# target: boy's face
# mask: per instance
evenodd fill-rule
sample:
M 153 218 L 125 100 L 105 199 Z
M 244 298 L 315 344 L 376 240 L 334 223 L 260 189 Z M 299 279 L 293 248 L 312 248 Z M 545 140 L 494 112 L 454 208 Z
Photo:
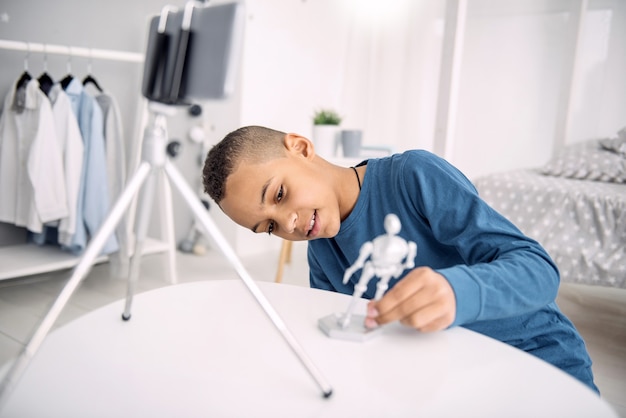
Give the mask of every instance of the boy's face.
M 285 157 L 259 163 L 243 163 L 227 178 L 225 196 L 220 205 L 224 212 L 238 224 L 257 233 L 270 233 L 291 241 L 333 237 L 338 233 L 342 217 L 336 191 L 334 174 L 324 169 L 315 155 L 311 142 L 305 138 L 289 133 L 285 139 Z

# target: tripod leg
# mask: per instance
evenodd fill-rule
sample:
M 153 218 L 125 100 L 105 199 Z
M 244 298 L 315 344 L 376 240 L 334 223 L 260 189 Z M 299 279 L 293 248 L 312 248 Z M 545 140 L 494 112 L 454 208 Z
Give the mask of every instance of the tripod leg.
M 80 283 L 89 272 L 95 260 L 99 255 L 107 240 L 113 232 L 135 195 L 142 185 L 150 171 L 150 163 L 144 162 L 138 168 L 137 172 L 129 182 L 127 188 L 120 196 L 102 225 L 90 242 L 78 263 L 74 269 L 71 276 L 52 306 L 28 342 L 14 362 L 0 385 L 0 409 L 13 386 L 19 379 L 30 361 L 37 351 L 61 312 Z
M 131 316 L 131 310 L 132 302 L 139 274 L 143 245 L 147 234 L 154 194 L 154 188 L 157 175 L 157 171 L 153 168 L 149 177 L 143 189 L 138 205 L 138 210 L 136 216 L 136 221 L 135 248 L 131 259 L 130 268 L 130 273 L 127 286 L 127 293 L 124 311 L 122 315 L 122 320 L 129 320 Z
M 165 270 L 167 271 L 169 280 L 171 284 L 177 284 L 176 261 L 176 251 L 174 227 L 174 217 L 172 205 L 172 195 L 170 185 L 163 171 L 159 170 L 158 181 L 162 192 L 161 197 L 162 201 L 160 205 L 160 221 L 163 240 L 168 243 L 167 257 L 165 259 Z
M 207 237 L 211 237 L 234 268 L 248 289 L 282 336 L 294 353 L 322 391 L 325 398 L 332 394 L 332 389 L 288 329 L 282 319 L 270 304 L 246 270 L 231 247 L 193 191 L 182 176 L 170 162 L 165 161 L 165 170 L 172 182 L 181 194 L 183 198 L 193 212 Z

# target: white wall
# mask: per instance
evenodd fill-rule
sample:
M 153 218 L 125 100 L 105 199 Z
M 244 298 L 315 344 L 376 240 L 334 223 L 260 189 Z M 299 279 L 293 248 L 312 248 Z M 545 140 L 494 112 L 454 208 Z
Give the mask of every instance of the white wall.
M 398 151 L 413 148 L 436 149 L 434 129 L 446 4 L 445 0 L 422 1 L 394 0 L 387 1 L 327 0 L 305 1 L 277 0 L 248 0 L 249 13 L 242 85 L 241 124 L 261 124 L 306 135 L 311 135 L 311 113 L 320 106 L 335 107 L 344 117 L 343 128 L 363 128 L 365 144 L 386 144 Z M 539 165 L 547 161 L 561 141 L 554 139 L 561 131 L 564 93 L 571 70 L 577 1 L 549 0 L 469 0 L 463 34 L 463 51 L 461 56 L 456 125 L 452 151 L 447 157 L 471 178 L 496 171 Z M 584 22 L 571 98 L 572 116 L 564 143 L 614 134 L 625 125 L 626 105 L 626 2 L 619 0 L 589 0 Z
M 242 73 L 240 125 L 258 124 L 311 137 L 313 111 L 322 107 L 334 107 L 343 117 L 342 128 L 362 129 L 366 145 L 386 144 L 397 150 L 412 148 L 432 148 L 434 125 L 434 103 L 436 99 L 444 1 L 389 0 L 385 2 L 369 0 L 247 0 L 248 17 Z M 254 236 L 242 228 L 237 228 L 236 249 L 243 254 L 278 246 L 281 241 L 263 236 Z
M 626 2 L 619 0 L 610 1 L 592 1 L 585 21 L 584 34 L 581 44 L 581 57 L 578 76 L 573 94 L 573 116 L 570 142 L 575 142 L 596 136 L 614 136 L 616 129 L 626 126 Z
M 568 14 L 563 12 L 510 14 L 506 12 L 492 14 L 488 10 L 474 10 L 470 5 L 467 19 L 458 104 L 458 116 L 452 161 L 468 175 L 475 176 L 512 168 L 532 166 L 546 162 L 552 152 L 561 89 L 560 80 L 564 70 L 562 63 L 566 52 L 563 47 L 568 23 Z
M 570 60 L 572 41 L 573 10 L 578 2 L 543 0 L 530 2 L 512 1 L 497 3 L 493 1 L 469 2 L 459 94 L 458 115 L 452 162 L 471 177 L 517 168 L 540 166 L 546 162 L 558 148 L 559 140 L 556 136 L 562 131 L 559 111 L 567 104 L 563 102 L 564 91 L 569 85 L 564 86 L 571 71 Z M 591 0 L 584 15 L 571 100 L 572 113 L 563 144 L 613 135 L 626 124 L 626 32 L 626 1 L 597 1 Z
M 433 121 L 432 103 L 436 98 L 436 83 L 438 75 L 442 14 L 444 1 L 425 1 L 393 0 L 385 2 L 369 0 L 326 0 L 304 1 L 280 0 L 248 0 L 249 11 L 243 72 L 241 124 L 261 124 L 310 136 L 312 111 L 320 107 L 333 107 L 344 117 L 343 128 L 363 128 L 365 144 L 389 144 L 399 149 L 413 148 L 420 144 L 429 145 L 432 139 Z

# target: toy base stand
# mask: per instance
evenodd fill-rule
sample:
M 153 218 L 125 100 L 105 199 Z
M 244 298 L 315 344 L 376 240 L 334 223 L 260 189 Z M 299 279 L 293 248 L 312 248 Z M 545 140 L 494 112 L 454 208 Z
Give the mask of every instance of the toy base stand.
M 379 327 L 371 329 L 364 326 L 365 315 L 353 315 L 347 327 L 343 328 L 340 326 L 339 321 L 344 314 L 334 313 L 319 319 L 318 324 L 319 328 L 328 336 L 332 338 L 360 342 L 364 342 L 378 336 L 383 332 L 383 328 Z

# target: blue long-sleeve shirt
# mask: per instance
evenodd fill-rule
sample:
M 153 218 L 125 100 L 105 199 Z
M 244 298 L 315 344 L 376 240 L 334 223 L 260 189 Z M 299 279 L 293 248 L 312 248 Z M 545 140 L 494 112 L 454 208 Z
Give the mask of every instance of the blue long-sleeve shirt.
M 591 370 L 591 362 L 582 339 L 571 322 L 562 314 L 554 302 L 559 286 L 559 272 L 553 261 L 538 243 L 522 234 L 515 226 L 483 201 L 470 181 L 458 170 L 442 159 L 425 151 L 409 151 L 384 158 L 369 160 L 358 200 L 352 212 L 341 224 L 339 233 L 333 238 L 310 241 L 308 247 L 311 287 L 352 294 L 360 273 L 353 275 L 349 283 L 342 284 L 343 273 L 358 257 L 361 244 L 385 233 L 383 219 L 389 213 L 395 213 L 403 224 L 399 236 L 417 244 L 416 267 L 427 266 L 442 274 L 449 282 L 456 296 L 456 315 L 453 325 L 463 326 L 526 351 L 566 371 L 596 391 Z M 374 298 L 377 280 L 371 280 L 363 297 Z M 400 279 L 390 281 L 391 287 Z

